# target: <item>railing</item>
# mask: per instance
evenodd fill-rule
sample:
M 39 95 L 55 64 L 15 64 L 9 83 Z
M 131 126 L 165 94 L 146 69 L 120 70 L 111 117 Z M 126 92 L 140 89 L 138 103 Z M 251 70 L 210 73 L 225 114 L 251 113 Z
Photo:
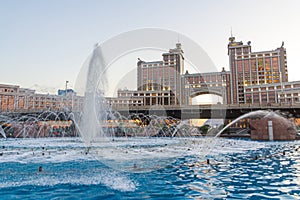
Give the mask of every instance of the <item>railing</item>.
M 57 112 L 55 113 L 62 112 L 77 112 L 80 110 L 72 110 L 65 108 L 53 108 L 49 109 L 45 108 L 31 108 L 27 109 L 0 109 L 0 112 L 5 113 L 34 113 L 51 112 Z
M 222 104 L 218 104 L 198 105 L 169 105 L 161 106 L 163 105 L 153 106 L 118 106 L 114 105 L 113 108 L 115 110 L 121 110 L 119 111 L 128 110 L 147 110 L 156 109 L 158 110 L 162 108 L 165 110 L 175 110 L 196 109 L 244 109 L 278 109 L 283 108 L 281 109 L 288 108 L 300 108 L 300 103 L 270 103 L 268 104 L 227 104 L 229 105 Z
M 169 105 L 161 106 L 163 105 L 145 106 L 118 106 L 114 105 L 112 106 L 113 110 L 121 111 L 134 110 L 138 111 L 149 110 L 197 110 L 224 109 L 222 110 L 231 109 L 294 109 L 292 108 L 299 109 L 300 107 L 300 103 L 274 103 L 270 104 L 227 104 L 229 105 L 221 104 L 196 105 Z M 11 113 L 27 113 L 52 112 L 77 112 L 81 110 L 79 108 L 75 109 L 65 108 L 35 108 L 23 109 L 25 108 L 19 109 L 7 109 L 9 108 L 2 109 L 0 106 L 0 112 Z

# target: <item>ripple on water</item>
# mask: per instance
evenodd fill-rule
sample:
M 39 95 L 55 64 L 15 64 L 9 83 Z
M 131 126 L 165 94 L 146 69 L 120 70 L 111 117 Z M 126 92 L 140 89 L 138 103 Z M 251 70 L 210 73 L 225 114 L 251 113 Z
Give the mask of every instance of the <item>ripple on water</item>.
M 0 196 L 8 198 L 18 194 L 22 198 L 39 198 L 44 197 L 45 199 L 64 198 L 127 199 L 140 199 L 144 198 L 155 199 L 175 198 L 180 199 L 198 198 L 213 199 L 299 199 L 300 189 L 300 155 L 298 151 L 299 141 L 288 143 L 277 143 L 230 140 L 221 140 L 224 150 L 219 146 L 215 148 L 209 158 L 210 164 L 205 163 L 206 158 L 190 154 L 185 157 L 174 158 L 172 162 L 164 168 L 145 173 L 134 174 L 116 171 L 107 167 L 97 160 L 81 153 L 85 148 L 77 141 L 65 140 L 65 144 L 55 139 L 42 140 L 43 145 L 31 140 L 19 141 L 8 141 L 7 146 L 0 161 Z M 43 165 L 43 172 L 38 174 L 37 169 L 39 165 Z M 42 156 L 42 152 L 50 152 L 50 154 Z M 5 141 L 0 141 L 2 146 Z M 34 150 L 35 155 L 31 155 Z M 286 151 L 284 156 L 282 151 Z

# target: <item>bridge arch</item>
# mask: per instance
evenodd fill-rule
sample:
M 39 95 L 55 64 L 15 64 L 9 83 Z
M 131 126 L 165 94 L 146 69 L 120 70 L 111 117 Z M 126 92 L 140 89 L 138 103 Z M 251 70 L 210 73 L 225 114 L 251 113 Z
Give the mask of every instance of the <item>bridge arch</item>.
M 196 97 L 200 95 L 209 94 L 216 95 L 222 97 L 223 97 L 223 95 L 221 91 L 213 90 L 202 90 L 200 91 L 194 91 L 194 92 L 190 94 L 190 98 L 192 98 Z
M 193 103 L 193 99 L 206 95 L 207 96 L 213 96 L 210 98 L 214 99 L 216 97 L 221 97 L 220 101 L 219 99 L 214 102 L 219 103 L 225 104 L 227 103 L 226 98 L 226 93 L 225 89 L 220 87 L 221 88 L 212 88 L 206 87 L 208 88 L 201 88 L 197 89 L 193 88 L 193 90 L 190 90 L 188 95 L 187 96 L 189 99 L 190 105 L 192 101 Z

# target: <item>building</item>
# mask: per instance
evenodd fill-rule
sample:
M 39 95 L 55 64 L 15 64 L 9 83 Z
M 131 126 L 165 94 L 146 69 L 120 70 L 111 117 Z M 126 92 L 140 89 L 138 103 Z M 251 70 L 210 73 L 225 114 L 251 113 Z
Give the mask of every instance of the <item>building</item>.
M 30 89 L 22 88 L 16 85 L 0 84 L 0 112 L 25 112 L 32 111 L 30 112 L 41 111 L 51 110 L 58 111 L 60 110 L 65 111 L 66 109 L 73 110 L 79 110 L 82 106 L 83 102 L 83 98 L 70 93 L 71 94 L 65 95 L 39 94 L 35 93 L 35 91 Z
M 252 52 L 251 42 L 244 44 L 241 42 L 236 42 L 234 37 L 230 37 L 228 47 L 229 65 L 230 71 L 226 71 L 223 67 L 222 72 L 196 73 L 191 74 L 187 71 L 184 73 L 184 54 L 181 44 L 177 43 L 175 49 L 170 49 L 168 53 L 162 54 L 162 61 L 155 61 L 147 62 L 139 59 L 137 66 L 137 91 L 118 90 L 118 100 L 112 100 L 116 106 L 119 102 L 123 107 L 127 101 L 130 105 L 145 106 L 159 105 L 170 106 L 190 105 L 193 97 L 204 94 L 213 94 L 222 97 L 223 101 L 217 103 L 230 104 L 266 104 L 289 103 L 300 103 L 300 81 L 292 82 L 288 82 L 288 76 L 286 50 L 283 45 L 275 50 L 256 52 Z
M 162 54 L 163 60 L 161 61 L 147 62 L 140 60 L 137 64 L 137 92 L 144 95 L 139 96 L 145 96 L 145 105 L 153 105 L 157 104 L 166 105 L 180 105 L 185 103 L 184 99 L 184 93 L 182 84 L 181 77 L 184 72 L 184 60 L 183 51 L 179 42 L 174 49 L 170 49 L 168 53 Z
M 265 84 L 259 85 L 245 86 L 245 95 L 247 100 L 246 103 L 255 104 L 267 105 L 276 104 L 291 104 L 300 103 L 300 81 L 295 81 L 293 82 L 285 82 L 279 83 Z
M 191 74 L 185 70 L 184 61 L 184 52 L 180 43 L 177 43 L 175 48 L 171 49 L 167 52 L 162 54 L 162 60 L 147 62 L 140 59 L 137 64 L 137 90 L 118 90 L 117 97 L 106 97 L 107 103 L 115 107 L 155 106 L 153 105 L 174 106 L 190 105 L 193 97 L 204 94 L 213 94 L 222 97 L 223 101 L 217 103 L 230 104 L 258 104 L 262 105 L 283 104 L 291 104 L 300 103 L 300 81 L 288 82 L 288 74 L 286 50 L 283 43 L 278 49 L 268 51 L 252 52 L 251 41 L 244 45 L 242 41 L 237 42 L 234 37 L 230 37 L 228 46 L 229 66 L 230 71 L 226 71 L 224 68 L 219 72 L 197 73 Z M 26 110 L 41 109 L 47 110 L 56 109 L 63 109 L 78 110 L 82 108 L 83 98 L 78 96 L 72 89 L 58 91 L 58 95 L 40 94 L 36 94 L 34 90 L 21 88 L 15 85 L 10 85 L 0 84 L 0 111 Z
M 162 54 L 162 61 L 155 61 L 147 62 L 139 59 L 137 66 L 137 90 L 118 90 L 118 95 L 117 99 L 109 98 L 109 102 L 114 105 L 126 106 L 126 101 L 129 106 L 135 105 L 140 106 L 151 106 L 155 105 L 170 106 L 174 106 L 187 105 L 191 104 L 191 99 L 196 96 L 203 94 L 215 94 L 223 97 L 224 101 L 227 102 L 228 94 L 230 94 L 230 73 L 224 69 L 220 72 L 202 73 L 190 74 L 187 70 L 184 74 L 184 53 L 181 44 L 177 43 L 176 48 L 168 50 L 169 52 Z
M 222 97 L 223 98 L 223 102 L 221 103 L 227 104 L 227 102 L 230 102 L 230 73 L 229 71 L 225 71 L 224 67 L 221 72 L 199 73 L 189 74 L 187 70 L 183 77 L 183 81 L 185 97 L 185 101 L 188 105 L 191 104 L 191 101 L 193 97 L 204 94 L 214 94 Z
M 108 105 L 120 107 L 125 107 L 140 106 L 144 106 L 144 104 L 146 96 L 145 97 L 143 93 L 139 93 L 136 91 L 130 90 L 124 89 L 126 90 L 121 90 L 119 89 L 117 93 L 118 97 L 106 97 L 107 103 Z
M 236 42 L 234 36 L 229 38 L 228 50 L 230 74 L 231 84 L 230 82 L 231 91 L 231 95 L 229 103 L 232 104 L 257 103 L 270 102 L 274 103 L 277 102 L 276 98 L 275 89 L 273 92 L 265 90 L 268 84 L 280 84 L 288 81 L 288 74 L 287 65 L 286 50 L 283 45 L 275 50 L 256 52 L 251 52 L 251 44 L 250 40 L 247 44 L 243 44 L 243 42 Z M 259 95 L 257 91 L 259 91 Z
M 58 95 L 60 96 L 75 95 L 76 95 L 76 92 L 72 89 L 67 89 L 63 90 L 59 89 L 58 91 Z

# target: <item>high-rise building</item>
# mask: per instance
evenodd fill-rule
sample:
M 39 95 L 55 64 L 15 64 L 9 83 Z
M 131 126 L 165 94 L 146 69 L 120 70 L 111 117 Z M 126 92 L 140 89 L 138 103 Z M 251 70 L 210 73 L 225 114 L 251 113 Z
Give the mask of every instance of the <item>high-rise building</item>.
M 247 44 L 243 44 L 243 42 L 239 42 L 235 41 L 235 37 L 230 37 L 228 46 L 229 64 L 231 75 L 230 80 L 231 78 L 231 98 L 231 102 L 227 102 L 233 104 L 237 104 L 250 103 L 252 100 L 250 95 L 247 96 L 245 91 L 247 86 L 256 86 L 266 84 L 280 83 L 284 82 L 288 82 L 287 62 L 286 57 L 286 50 L 283 45 L 275 50 L 256 52 L 251 52 L 251 44 L 250 40 Z M 275 102 L 275 95 L 273 95 L 273 100 L 270 100 Z M 267 98 L 267 94 L 265 92 L 265 97 L 261 98 Z
M 170 49 L 168 53 L 164 53 L 162 61 L 147 62 L 139 60 L 138 64 L 137 75 L 137 91 L 149 94 L 149 98 L 146 98 L 145 100 L 146 105 L 160 104 L 165 105 L 179 105 L 183 103 L 183 95 L 181 77 L 183 73 L 184 69 L 184 58 L 180 43 L 177 43 L 175 49 Z

